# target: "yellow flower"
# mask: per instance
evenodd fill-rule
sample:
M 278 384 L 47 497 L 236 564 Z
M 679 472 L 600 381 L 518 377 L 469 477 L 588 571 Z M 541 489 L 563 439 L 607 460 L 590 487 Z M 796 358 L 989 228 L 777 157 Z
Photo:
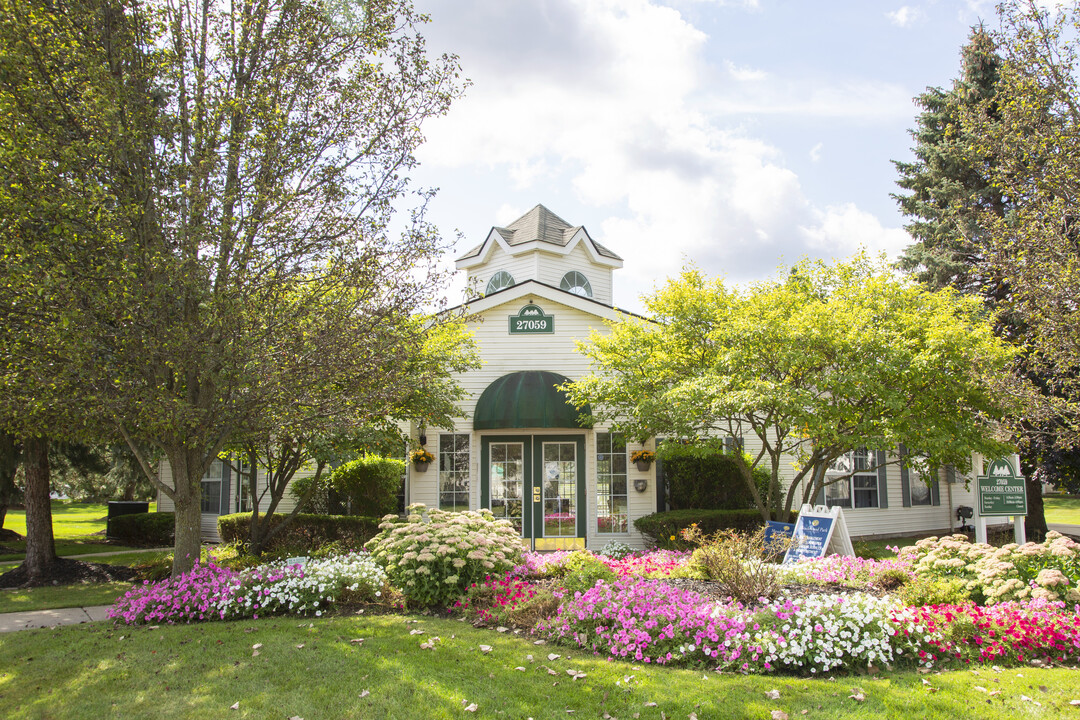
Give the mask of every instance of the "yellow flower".
M 670 538 L 671 541 L 674 541 L 676 539 L 675 535 L 671 535 Z

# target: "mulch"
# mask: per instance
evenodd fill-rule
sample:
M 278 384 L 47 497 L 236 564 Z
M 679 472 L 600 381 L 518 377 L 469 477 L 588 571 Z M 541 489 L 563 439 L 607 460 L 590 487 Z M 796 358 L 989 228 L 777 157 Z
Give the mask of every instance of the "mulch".
M 58 585 L 68 585 L 80 583 L 96 583 L 122 581 L 128 582 L 136 580 L 137 571 L 130 567 L 80 561 L 63 558 L 59 558 L 48 564 L 46 573 L 32 581 L 24 565 L 19 566 L 6 573 L 0 574 L 0 588 L 19 588 Z

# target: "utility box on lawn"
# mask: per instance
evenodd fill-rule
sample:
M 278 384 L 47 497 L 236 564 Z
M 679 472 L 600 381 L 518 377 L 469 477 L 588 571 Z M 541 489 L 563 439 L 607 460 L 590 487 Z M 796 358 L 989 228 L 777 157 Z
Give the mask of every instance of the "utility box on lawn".
M 114 539 L 111 522 L 114 517 L 133 514 L 147 513 L 149 509 L 149 501 L 108 501 L 106 539 Z

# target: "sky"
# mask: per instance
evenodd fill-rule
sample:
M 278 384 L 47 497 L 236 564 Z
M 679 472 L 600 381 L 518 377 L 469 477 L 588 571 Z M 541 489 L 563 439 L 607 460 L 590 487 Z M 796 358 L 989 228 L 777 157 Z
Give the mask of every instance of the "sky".
M 539 203 L 621 255 L 626 264 L 614 273 L 616 307 L 641 312 L 640 298 L 690 263 L 735 285 L 770 278 L 800 258 L 846 258 L 862 249 L 895 257 L 910 241 L 894 198 L 897 174 L 892 161 L 912 159 L 910 130 L 919 111 L 912 100 L 929 86 L 949 87 L 960 71 L 960 51 L 975 23 L 997 26 L 993 4 L 985 0 L 916 0 L 909 3 L 852 0 L 414 0 L 432 21 L 422 29 L 431 51 L 455 53 L 471 85 L 446 116 L 427 122 L 414 180 L 420 186 L 440 188 L 427 217 L 448 237 L 462 233 L 449 262 L 483 240 L 493 225 L 504 226 Z M 459 300 L 464 273 L 448 291 Z

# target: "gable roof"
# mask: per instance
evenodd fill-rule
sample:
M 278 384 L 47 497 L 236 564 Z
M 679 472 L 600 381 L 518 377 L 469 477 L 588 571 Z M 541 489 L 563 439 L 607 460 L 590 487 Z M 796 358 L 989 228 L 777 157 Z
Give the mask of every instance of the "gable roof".
M 580 233 L 591 246 L 596 254 L 615 261 L 622 261 L 621 257 L 591 238 L 583 226 L 572 226 L 540 203 L 506 227 L 493 227 L 486 241 L 471 249 L 458 259 L 458 263 L 480 256 L 495 234 L 509 247 L 520 246 L 535 242 L 566 248 Z
M 609 320 L 617 320 L 624 316 L 646 319 L 651 319 L 642 315 L 621 309 L 596 300 L 575 294 L 533 279 L 529 279 L 493 293 L 475 298 L 455 307 L 448 308 L 445 312 L 454 312 L 462 310 L 471 315 L 478 314 L 507 303 L 514 304 L 520 301 L 522 297 L 537 296 Z

